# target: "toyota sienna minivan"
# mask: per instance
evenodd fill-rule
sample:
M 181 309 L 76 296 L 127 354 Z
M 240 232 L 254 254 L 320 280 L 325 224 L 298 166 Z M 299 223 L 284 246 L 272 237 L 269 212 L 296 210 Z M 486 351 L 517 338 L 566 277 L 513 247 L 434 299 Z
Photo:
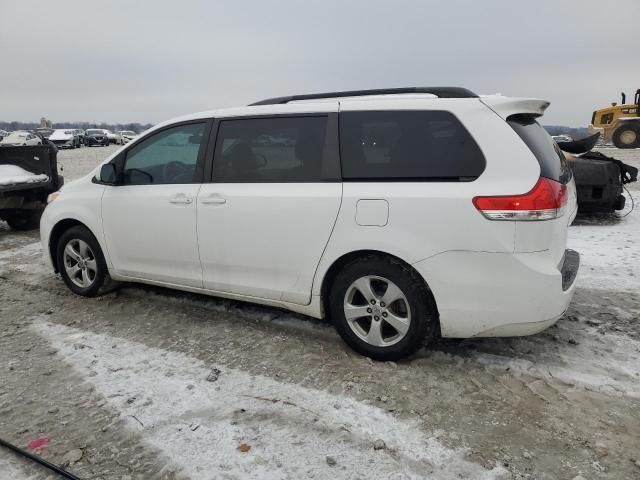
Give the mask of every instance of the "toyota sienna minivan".
M 292 96 L 261 101 L 249 106 L 194 114 L 163 122 L 131 141 L 90 174 L 53 193 L 41 221 L 41 241 L 54 269 L 74 293 L 88 297 L 98 295 L 110 281 L 139 282 L 284 308 L 331 321 L 347 344 L 362 354 L 382 361 L 409 356 L 432 337 L 484 337 L 532 335 L 550 326 L 565 312 L 573 294 L 579 262 L 578 253 L 566 249 L 567 231 L 577 211 L 575 183 L 561 151 L 537 121 L 549 104 L 542 100 L 477 95 L 463 88 L 438 87 L 373 90 Z

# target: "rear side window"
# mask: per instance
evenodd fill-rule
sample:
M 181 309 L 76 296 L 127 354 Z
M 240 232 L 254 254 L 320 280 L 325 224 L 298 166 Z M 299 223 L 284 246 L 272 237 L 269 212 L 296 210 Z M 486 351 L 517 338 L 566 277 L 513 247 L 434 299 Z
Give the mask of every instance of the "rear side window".
M 300 117 L 281 117 L 225 120 L 220 122 L 216 144 L 213 175 L 215 182 L 263 182 L 268 183 L 291 182 L 318 182 L 322 180 L 322 163 L 325 145 L 327 122 L 327 116 L 304 116 Z
M 485 159 L 479 147 L 471 135 L 454 115 L 445 111 L 349 111 L 340 113 L 340 146 L 342 165 L 342 175 L 345 180 L 380 180 L 391 179 L 395 180 L 470 181 L 478 177 L 485 169 Z
M 529 148 L 538 160 L 541 170 L 541 176 L 553 180 L 563 183 L 567 183 L 571 178 L 571 171 L 567 163 L 564 155 L 556 143 L 541 125 L 536 121 L 534 117 L 526 115 L 518 115 L 509 117 L 507 121 Z

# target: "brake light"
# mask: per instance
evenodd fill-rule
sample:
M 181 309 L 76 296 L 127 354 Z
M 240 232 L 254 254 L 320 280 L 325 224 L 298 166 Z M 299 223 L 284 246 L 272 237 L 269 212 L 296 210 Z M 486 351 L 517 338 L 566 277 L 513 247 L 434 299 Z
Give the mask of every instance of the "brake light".
M 547 220 L 563 216 L 567 202 L 568 194 L 566 186 L 556 181 L 541 177 L 531 191 L 520 195 L 498 196 L 478 196 L 473 198 L 473 205 L 489 220 L 515 220 L 524 221 Z

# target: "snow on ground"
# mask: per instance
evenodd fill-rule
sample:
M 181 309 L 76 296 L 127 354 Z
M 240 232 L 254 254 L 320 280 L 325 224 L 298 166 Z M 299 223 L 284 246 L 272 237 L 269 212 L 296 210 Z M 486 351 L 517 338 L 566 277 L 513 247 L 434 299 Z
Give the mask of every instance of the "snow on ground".
M 25 258 L 26 263 L 20 266 L 25 269 L 36 269 L 42 273 L 42 262 L 40 262 L 42 254 L 41 242 L 34 242 L 29 244 L 4 249 L 0 249 L 0 272 L 2 271 L 2 267 L 6 265 L 11 261 L 17 258 Z
M 49 177 L 44 174 L 35 174 L 24 169 L 16 165 L 7 164 L 3 165 L 0 165 L 0 186 L 35 183 L 48 181 Z
M 142 433 L 146 441 L 163 452 L 184 474 L 193 479 L 207 478 L 214 472 L 229 478 L 279 479 L 284 478 L 424 478 L 430 474 L 439 479 L 485 479 L 502 478 L 507 472 L 497 467 L 489 471 L 464 459 L 465 450 L 451 450 L 420 429 L 418 423 L 399 420 L 383 410 L 349 398 L 278 381 L 219 365 L 205 365 L 202 361 L 184 354 L 152 348 L 139 343 L 36 320 L 32 328 L 48 340 L 61 356 L 104 397 L 113 409 L 120 412 L 131 430 Z M 385 442 L 386 448 L 374 449 L 375 441 Z M 250 448 L 246 453 L 239 449 L 243 444 Z
M 605 220 L 598 218 L 582 220 L 569 229 L 568 247 L 578 251 L 581 255 L 581 265 L 578 281 L 578 287 L 594 288 L 612 290 L 628 290 L 640 295 L 640 193 L 633 191 L 636 209 L 625 217 L 612 216 Z M 628 199 L 629 208 L 631 203 Z
M 18 460 L 18 457 L 13 457 L 14 454 L 7 453 L 4 449 L 0 454 L 0 480 L 36 480 L 38 477 L 30 475 L 21 470 L 17 465 L 22 460 Z M 24 460 L 25 465 L 31 462 L 30 460 Z M 9 455 L 12 455 L 11 459 Z M 30 464 L 29 466 L 34 466 Z
M 596 328 L 579 326 L 572 323 L 557 326 L 561 335 L 571 336 L 573 343 L 560 344 L 556 349 L 549 341 L 549 337 L 528 337 L 512 340 L 523 352 L 528 346 L 535 351 L 535 360 L 485 352 L 475 352 L 471 357 L 473 363 L 478 363 L 503 370 L 509 368 L 511 372 L 530 375 L 544 380 L 554 378 L 571 385 L 611 395 L 624 395 L 640 399 L 640 342 L 627 336 L 610 334 L 604 335 L 599 334 Z M 480 343 L 489 343 L 487 340 Z

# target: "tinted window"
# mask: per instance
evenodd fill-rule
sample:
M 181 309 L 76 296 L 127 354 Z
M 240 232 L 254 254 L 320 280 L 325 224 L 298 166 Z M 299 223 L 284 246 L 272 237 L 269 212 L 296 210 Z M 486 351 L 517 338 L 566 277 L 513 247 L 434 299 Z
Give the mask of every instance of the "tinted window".
M 326 132 L 327 117 L 278 117 L 271 118 L 226 120 L 220 122 L 216 144 L 214 163 L 214 181 L 219 182 L 316 182 L 322 180 L 322 164 Z
M 340 144 L 343 178 L 355 180 L 370 179 L 385 179 L 408 180 L 418 179 L 445 180 L 473 180 L 481 174 L 485 166 L 484 156 L 475 141 L 455 116 L 448 112 L 440 111 L 375 111 L 361 112 L 341 112 L 340 123 Z
M 130 185 L 151 184 L 177 184 L 192 183 L 195 178 L 197 162 L 205 128 L 205 123 L 183 125 L 164 130 L 142 141 L 128 151 L 124 166 L 124 184 Z
M 525 115 L 516 115 L 508 118 L 508 123 L 512 127 L 533 153 L 539 162 L 541 170 L 541 176 L 563 183 L 567 183 L 571 177 L 571 172 L 569 168 L 564 155 L 556 143 L 541 125 L 533 117 Z

